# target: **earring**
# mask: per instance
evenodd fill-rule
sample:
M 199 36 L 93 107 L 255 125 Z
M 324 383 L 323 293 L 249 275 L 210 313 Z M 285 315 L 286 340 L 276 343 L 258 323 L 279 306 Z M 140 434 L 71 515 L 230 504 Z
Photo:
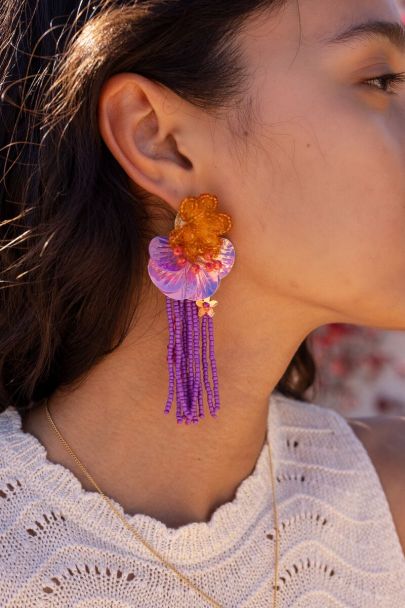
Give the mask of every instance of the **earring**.
M 228 275 L 234 264 L 235 250 L 229 239 L 220 237 L 232 228 L 231 216 L 217 211 L 218 198 L 210 194 L 203 194 L 198 197 L 187 197 L 182 200 L 172 229 L 168 237 L 160 236 L 154 237 L 149 244 L 148 272 L 151 280 L 166 297 L 166 306 L 169 328 L 169 342 L 167 348 L 167 357 L 169 376 L 169 388 L 164 414 L 169 414 L 172 405 L 174 392 L 176 387 L 176 423 L 198 423 L 199 419 L 204 418 L 201 368 L 210 414 L 215 419 L 220 406 L 218 380 L 214 349 L 213 318 L 218 301 L 210 299 L 218 288 L 222 278 Z M 207 342 L 209 346 L 209 358 L 213 382 L 213 389 L 209 380 L 209 365 L 206 359 Z M 200 341 L 202 363 L 200 361 Z

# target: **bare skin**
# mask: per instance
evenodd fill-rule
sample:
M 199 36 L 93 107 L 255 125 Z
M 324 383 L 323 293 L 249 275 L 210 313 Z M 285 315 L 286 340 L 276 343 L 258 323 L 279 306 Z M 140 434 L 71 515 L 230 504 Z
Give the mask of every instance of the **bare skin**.
M 268 398 L 303 339 L 316 328 L 333 321 L 405 330 L 405 86 L 394 95 L 383 90 L 381 83 L 365 84 L 366 80 L 405 69 L 405 54 L 381 37 L 325 47 L 321 42 L 353 24 L 375 19 L 400 23 L 396 0 L 301 0 L 299 15 L 296 2 L 289 2 L 277 17 L 262 16 L 248 24 L 240 38 L 251 79 L 250 88 L 256 120 L 250 130 L 236 134 L 228 126 L 232 117 L 214 118 L 161 86 L 133 73 L 116 74 L 105 83 L 99 99 L 99 129 L 109 149 L 132 181 L 177 209 L 183 197 L 209 192 L 218 195 L 221 210 L 231 215 L 234 225 L 229 235 L 238 256 L 231 274 L 222 281 L 216 297 L 215 340 L 221 403 L 218 421 L 208 417 L 197 425 L 177 426 L 173 415 L 162 416 L 167 394 L 167 324 L 164 296 L 153 289 L 146 290 L 142 309 L 124 344 L 91 370 L 83 384 L 72 393 L 55 392 L 49 404 L 56 423 L 105 493 L 118 501 L 127 513 L 145 512 L 173 528 L 195 521 L 207 521 L 218 506 L 232 499 L 239 484 L 253 470 L 265 438 Z M 41 406 L 24 421 L 23 428 L 37 436 L 47 449 L 48 457 L 74 471 L 85 489 L 94 490 L 53 433 Z M 391 476 L 398 471 L 390 465 L 382 471 L 389 492 Z

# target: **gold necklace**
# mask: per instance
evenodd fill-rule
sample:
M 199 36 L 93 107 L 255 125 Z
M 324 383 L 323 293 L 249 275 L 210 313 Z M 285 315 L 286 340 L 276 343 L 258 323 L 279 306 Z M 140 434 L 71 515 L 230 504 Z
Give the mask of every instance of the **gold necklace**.
M 58 436 L 64 446 L 75 460 L 87 477 L 110 507 L 123 523 L 148 550 L 161 562 L 170 569 L 184 582 L 196 591 L 216 608 L 223 608 L 217 601 L 201 590 L 189 579 L 184 575 L 174 566 L 163 557 L 150 545 L 144 540 L 134 528 L 130 525 L 122 514 L 117 510 L 108 497 L 104 494 L 67 442 L 62 436 L 55 424 L 51 416 L 48 406 L 48 400 L 46 400 L 46 412 L 49 423 Z M 269 452 L 269 459 L 272 490 L 272 499 L 276 538 L 274 545 L 275 549 L 275 569 L 273 591 L 273 608 L 276 608 L 277 592 L 279 545 L 278 512 L 276 507 L 274 473 L 272 459 L 271 448 L 267 437 L 266 440 Z

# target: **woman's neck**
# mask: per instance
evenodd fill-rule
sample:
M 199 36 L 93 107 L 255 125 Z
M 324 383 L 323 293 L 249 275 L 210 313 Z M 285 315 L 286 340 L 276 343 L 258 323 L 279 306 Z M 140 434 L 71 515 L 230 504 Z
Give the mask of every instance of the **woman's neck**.
M 217 419 L 212 418 L 205 405 L 205 418 L 195 425 L 176 424 L 174 401 L 169 416 L 164 416 L 163 411 L 167 396 L 167 321 L 163 310 L 153 321 L 153 331 L 144 331 L 142 335 L 131 332 L 121 346 L 92 368 L 80 386 L 70 393 L 58 391 L 50 398 L 49 409 L 58 429 L 105 494 L 120 503 L 128 514 L 143 513 L 156 518 L 173 528 L 192 522 L 208 521 L 213 511 L 233 498 L 237 487 L 252 472 L 265 440 L 269 396 L 307 333 L 290 320 L 302 318 L 284 305 L 278 314 L 274 305 L 272 316 L 274 321 L 272 329 L 268 325 L 269 312 L 258 307 L 256 311 L 243 310 L 242 302 L 236 320 L 231 308 L 223 314 L 219 306 L 214 319 L 215 345 L 221 403 Z M 23 419 L 23 430 L 36 436 L 46 448 L 49 460 L 62 464 L 73 472 L 86 490 L 95 491 L 94 487 L 60 441 L 47 420 L 45 408 L 42 404 Z

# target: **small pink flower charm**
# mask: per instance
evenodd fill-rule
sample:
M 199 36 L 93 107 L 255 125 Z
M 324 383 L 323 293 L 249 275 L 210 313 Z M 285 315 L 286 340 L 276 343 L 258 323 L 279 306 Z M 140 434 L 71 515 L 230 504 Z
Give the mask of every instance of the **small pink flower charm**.
M 218 301 L 215 300 L 211 300 L 210 297 L 206 297 L 208 298 L 201 299 L 196 301 L 196 304 L 199 308 L 198 312 L 198 316 L 201 317 L 206 314 L 213 318 L 214 314 L 214 307 L 218 305 Z

